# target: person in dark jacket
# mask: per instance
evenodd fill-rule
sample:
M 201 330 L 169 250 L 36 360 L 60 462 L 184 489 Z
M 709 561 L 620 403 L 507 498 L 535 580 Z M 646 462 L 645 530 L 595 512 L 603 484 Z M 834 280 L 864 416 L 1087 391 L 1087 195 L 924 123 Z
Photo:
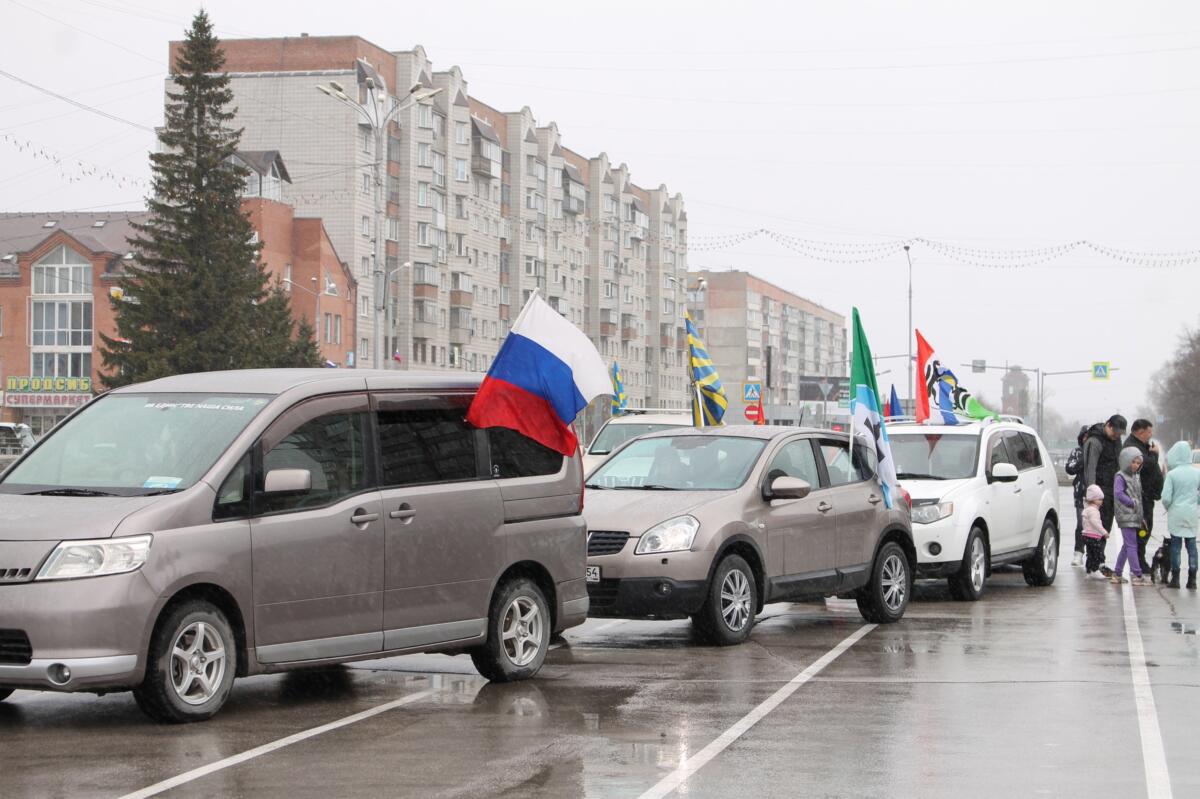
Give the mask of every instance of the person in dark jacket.
M 1138 554 L 1143 573 L 1150 573 L 1150 568 L 1146 558 L 1146 551 L 1150 536 L 1153 530 L 1153 516 L 1155 502 L 1161 499 L 1164 482 L 1164 477 L 1159 458 L 1160 453 L 1156 442 L 1152 441 L 1153 423 L 1146 419 L 1136 419 L 1130 429 L 1130 434 L 1124 443 L 1124 447 L 1134 447 L 1142 454 L 1143 465 L 1139 474 L 1142 490 L 1142 504 L 1145 522 L 1146 536 L 1138 538 Z
M 1120 449 L 1120 442 L 1127 429 L 1127 419 L 1116 413 L 1104 423 L 1096 423 L 1089 429 L 1083 452 L 1085 485 L 1111 486 L 1118 471 L 1118 457 Z M 1101 507 L 1101 518 L 1106 531 L 1111 531 L 1114 515 L 1112 491 L 1106 489 L 1104 503 Z
M 1077 566 L 1083 565 L 1084 543 L 1082 513 L 1084 505 L 1087 485 L 1083 481 L 1083 448 L 1086 441 L 1088 430 L 1088 426 L 1084 426 L 1080 429 L 1077 439 L 1077 447 L 1070 453 L 1064 466 L 1064 471 L 1073 478 L 1074 503 L 1077 521 L 1075 534 L 1074 553 L 1072 565 Z

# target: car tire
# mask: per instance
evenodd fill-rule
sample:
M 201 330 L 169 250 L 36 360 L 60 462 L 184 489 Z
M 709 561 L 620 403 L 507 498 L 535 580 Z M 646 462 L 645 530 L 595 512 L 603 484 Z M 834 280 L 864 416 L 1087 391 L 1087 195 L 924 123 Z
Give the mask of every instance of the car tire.
M 950 594 L 954 599 L 962 601 L 978 601 L 985 593 L 989 566 L 986 545 L 983 532 L 979 527 L 973 527 L 969 535 L 964 551 L 963 561 L 959 571 L 948 579 Z
M 872 566 L 870 581 L 862 590 L 857 599 L 858 607 L 863 618 L 872 623 L 894 623 L 903 616 L 911 594 L 912 580 L 912 570 L 904 550 L 894 541 L 889 541 L 881 547 Z
M 13 693 L 13 689 L 0 689 L 0 702 L 2 702 L 9 697 Z
M 228 699 L 237 671 L 237 643 L 231 627 L 224 614 L 211 603 L 201 600 L 192 600 L 169 608 L 157 624 L 150 643 L 144 680 L 133 692 L 136 703 L 148 717 L 163 723 L 186 723 L 207 720 L 220 710 Z
M 1022 563 L 1023 572 L 1026 583 L 1031 586 L 1044 587 L 1053 584 L 1057 573 L 1059 541 L 1059 532 L 1055 523 L 1051 518 L 1047 517 L 1044 522 L 1036 553 Z
M 472 661 L 482 676 L 493 682 L 510 682 L 532 678 L 541 668 L 548 650 L 552 623 L 546 600 L 542 591 L 533 581 L 526 578 L 519 578 L 504 582 L 496 591 L 489 612 L 487 641 L 471 652 Z
M 698 613 L 692 616 L 693 628 L 701 640 L 717 646 L 728 646 L 740 644 L 747 639 L 753 626 L 757 607 L 757 586 L 754 572 L 743 557 L 730 553 L 719 562 L 709 582 L 705 601 Z

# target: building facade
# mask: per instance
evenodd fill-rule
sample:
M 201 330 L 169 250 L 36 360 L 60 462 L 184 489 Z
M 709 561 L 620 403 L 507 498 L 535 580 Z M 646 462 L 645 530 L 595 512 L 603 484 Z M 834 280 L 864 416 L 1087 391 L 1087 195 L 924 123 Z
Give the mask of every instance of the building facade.
M 763 402 L 769 422 L 785 424 L 826 424 L 847 414 L 842 405 L 848 370 L 846 317 L 741 270 L 719 271 L 702 270 L 688 273 L 688 306 L 725 387 L 729 403 L 728 422 L 744 422 L 744 384 L 760 383 L 763 391 Z
M 607 361 L 620 363 L 631 405 L 686 408 L 688 389 L 684 361 L 683 311 L 686 282 L 686 217 L 683 198 L 661 186 L 650 191 L 633 184 L 628 166 L 611 164 L 607 156 L 585 157 L 565 147 L 556 123 L 540 124 L 529 107 L 504 112 L 473 96 L 459 67 L 437 71 L 422 47 L 392 53 L 358 37 L 300 37 L 223 41 L 243 147 L 253 150 L 276 148 L 285 155 L 291 180 L 281 184 L 282 200 L 325 220 L 334 246 L 349 264 L 360 284 L 356 364 L 374 365 L 375 304 L 386 307 L 380 365 L 396 368 L 487 370 L 526 299 L 536 290 L 563 315 L 586 332 Z M 339 86 L 346 98 L 363 102 L 383 86 L 385 104 L 402 103 L 377 154 L 370 127 L 352 106 L 316 89 L 316 84 Z M 373 279 L 376 238 L 374 170 L 377 156 L 384 176 L 379 207 L 384 301 L 378 301 Z M 413 90 L 438 90 L 430 102 L 402 105 Z
M 132 224 L 146 219 L 146 212 L 0 214 L 0 421 L 27 422 L 38 437 L 100 389 L 102 335 L 116 336 L 115 314 L 111 297 L 126 266 L 134 261 L 127 239 L 134 235 Z M 297 219 L 289 206 L 259 197 L 242 202 L 263 245 L 262 258 L 272 276 L 281 280 L 290 275 L 297 285 L 323 285 L 310 295 L 292 293 L 292 313 L 313 322 L 321 315 L 317 331 L 329 337 L 321 345 L 322 356 L 334 363 L 346 363 L 352 350 L 355 297 L 354 280 L 333 249 L 319 219 Z M 335 321 L 342 318 L 341 344 Z

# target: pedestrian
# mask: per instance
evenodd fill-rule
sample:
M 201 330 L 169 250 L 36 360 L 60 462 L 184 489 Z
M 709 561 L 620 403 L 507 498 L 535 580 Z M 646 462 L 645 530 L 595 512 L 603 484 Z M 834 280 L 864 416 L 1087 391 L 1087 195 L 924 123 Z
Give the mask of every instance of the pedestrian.
M 1082 532 L 1086 547 L 1085 577 L 1105 579 L 1105 575 L 1100 570 L 1104 560 L 1104 550 L 1110 533 L 1103 529 L 1100 513 L 1100 508 L 1104 500 L 1104 492 L 1099 486 L 1094 484 L 1087 487 L 1085 494 L 1085 503 L 1081 512 Z
M 1080 429 L 1077 439 L 1077 446 L 1069 455 L 1064 466 L 1064 470 L 1068 475 L 1073 477 L 1073 490 L 1075 510 L 1077 522 L 1075 531 L 1074 552 L 1072 566 L 1078 566 L 1083 565 L 1085 546 L 1083 531 L 1082 511 L 1084 507 L 1087 485 L 1083 479 L 1083 448 L 1087 437 L 1088 427 L 1084 426 Z
M 1118 462 L 1120 469 L 1113 481 L 1113 493 L 1115 501 L 1115 519 L 1122 536 L 1122 547 L 1118 555 L 1111 579 L 1113 583 L 1130 582 L 1134 585 L 1147 585 L 1137 555 L 1137 544 L 1139 533 L 1144 527 L 1139 472 L 1143 463 L 1140 451 L 1133 446 L 1120 450 Z M 1132 580 L 1126 581 L 1121 575 L 1127 560 L 1129 564 Z
M 1124 441 L 1124 447 L 1136 447 L 1142 455 L 1143 465 L 1139 474 L 1143 495 L 1143 511 L 1145 522 L 1145 535 L 1140 536 L 1138 540 L 1139 563 L 1144 573 L 1149 573 L 1150 567 L 1146 557 L 1146 549 L 1153 531 L 1155 503 L 1161 498 L 1163 486 L 1163 472 L 1160 462 L 1160 454 L 1157 442 L 1152 440 L 1153 430 L 1153 422 L 1140 417 L 1132 423 L 1129 437 Z
M 1192 451 L 1186 441 L 1177 441 L 1167 453 L 1168 470 L 1162 490 L 1162 501 L 1168 512 L 1168 528 L 1170 536 L 1171 572 L 1169 587 L 1178 589 L 1182 547 L 1186 543 L 1188 554 L 1188 578 L 1186 588 L 1196 590 L 1197 562 L 1196 538 L 1198 523 L 1198 507 L 1200 488 L 1200 469 L 1192 468 Z
M 1116 413 L 1104 423 L 1096 423 L 1089 428 L 1083 450 L 1084 458 L 1084 484 L 1089 485 L 1094 484 L 1106 488 L 1104 502 L 1100 510 L 1104 531 L 1111 531 L 1114 519 L 1114 502 L 1111 488 L 1118 469 L 1119 442 L 1126 429 L 1126 418 Z M 1111 570 L 1102 565 L 1101 570 L 1107 575 L 1111 575 Z

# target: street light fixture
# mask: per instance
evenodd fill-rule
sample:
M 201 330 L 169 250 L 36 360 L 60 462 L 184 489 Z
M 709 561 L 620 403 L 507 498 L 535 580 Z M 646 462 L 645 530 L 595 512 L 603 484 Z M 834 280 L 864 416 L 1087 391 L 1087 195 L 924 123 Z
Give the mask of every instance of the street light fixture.
M 310 289 L 295 282 L 290 278 L 284 277 L 282 282 L 306 292 L 314 296 L 315 302 L 314 335 L 316 335 L 319 347 L 320 349 L 321 337 L 320 308 L 320 293 L 316 290 Z M 316 277 L 314 276 L 309 279 L 315 284 L 318 282 Z
M 383 318 L 386 307 L 386 286 L 381 254 L 381 210 L 382 166 L 384 157 L 383 138 L 388 126 L 399 112 L 415 104 L 426 103 L 441 92 L 441 88 L 426 89 L 415 83 L 404 98 L 398 99 L 388 95 L 385 86 L 368 76 L 364 82 L 368 95 L 366 103 L 360 103 L 349 96 L 342 85 L 335 81 L 316 85 L 319 91 L 354 109 L 360 120 L 372 130 L 376 154 L 372 163 L 374 187 L 373 198 L 372 255 L 373 267 L 373 320 L 374 334 L 372 366 L 377 369 L 382 367 L 381 352 L 383 344 Z

